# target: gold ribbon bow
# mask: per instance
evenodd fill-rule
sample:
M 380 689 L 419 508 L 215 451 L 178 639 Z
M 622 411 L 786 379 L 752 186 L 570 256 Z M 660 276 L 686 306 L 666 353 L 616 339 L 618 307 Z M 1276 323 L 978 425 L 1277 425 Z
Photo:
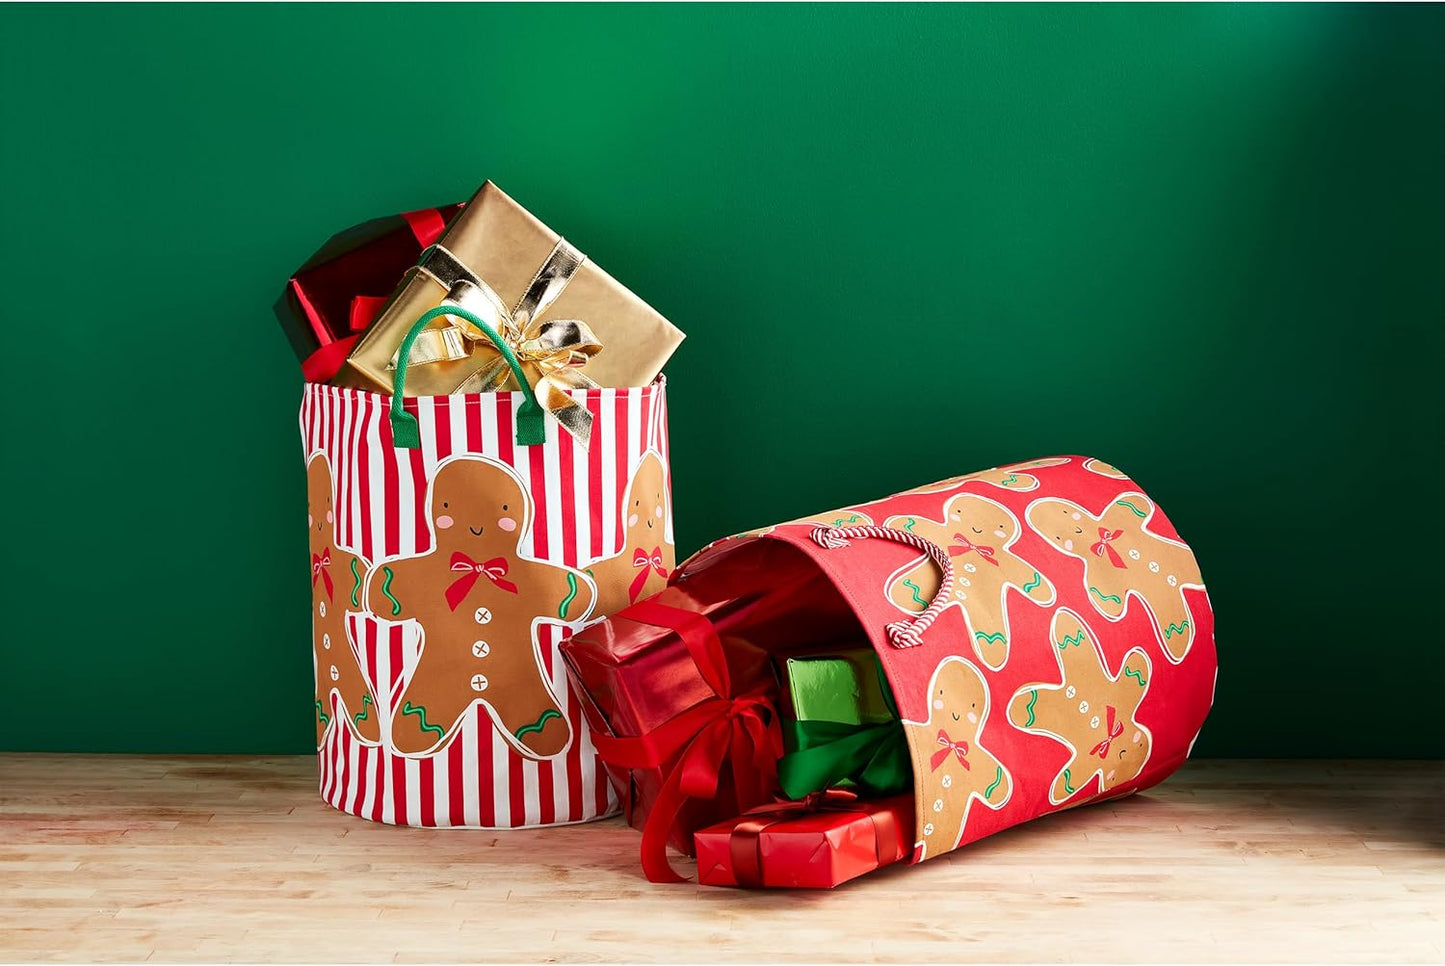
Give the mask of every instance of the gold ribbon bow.
M 434 245 L 424 255 L 417 268 L 448 288 L 448 296 L 442 302 L 460 305 L 485 319 L 510 346 L 532 385 L 541 405 L 585 448 L 590 440 L 592 414 L 568 394 L 569 389 L 599 389 L 599 384 L 581 370 L 604 346 L 584 321 L 576 319 L 540 319 L 560 295 L 586 258 L 561 238 L 515 307 L 509 310 L 496 291 L 441 245 Z M 451 318 L 449 326 L 424 331 L 413 346 L 408 365 L 426 364 L 468 357 L 474 349 L 490 350 L 495 356 L 452 391 L 458 393 L 520 389 L 507 362 L 482 332 L 470 325 Z

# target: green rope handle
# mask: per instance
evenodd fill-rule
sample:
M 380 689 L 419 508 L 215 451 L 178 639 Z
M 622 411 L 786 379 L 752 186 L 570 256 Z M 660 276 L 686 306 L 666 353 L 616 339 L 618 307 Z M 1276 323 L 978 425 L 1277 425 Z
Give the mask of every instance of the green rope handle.
M 441 316 L 455 316 L 464 319 L 484 333 L 506 360 L 525 398 L 516 415 L 516 443 L 519 447 L 545 443 L 545 414 L 512 349 L 488 323 L 472 312 L 459 306 L 447 304 L 428 310 L 409 329 L 401 344 L 394 376 L 390 415 L 394 444 L 397 448 L 420 449 L 420 433 L 416 416 L 404 410 L 403 392 L 412 346 L 424 328 L 434 319 Z

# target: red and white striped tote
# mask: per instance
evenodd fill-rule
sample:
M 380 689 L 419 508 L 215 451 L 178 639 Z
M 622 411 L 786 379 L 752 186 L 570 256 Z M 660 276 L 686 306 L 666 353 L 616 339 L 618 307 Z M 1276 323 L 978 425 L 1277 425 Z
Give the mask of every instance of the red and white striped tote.
M 545 441 L 521 446 L 517 433 L 537 411 L 531 391 L 405 398 L 403 419 L 414 417 L 420 447 L 397 448 L 390 411 L 392 396 L 308 383 L 299 419 L 307 464 L 320 795 L 337 809 L 375 821 L 416 826 L 525 827 L 585 821 L 614 812 L 617 804 L 558 655 L 558 643 L 578 627 L 661 589 L 674 564 L 664 378 L 646 387 L 569 391 L 593 418 L 586 447 L 548 420 Z

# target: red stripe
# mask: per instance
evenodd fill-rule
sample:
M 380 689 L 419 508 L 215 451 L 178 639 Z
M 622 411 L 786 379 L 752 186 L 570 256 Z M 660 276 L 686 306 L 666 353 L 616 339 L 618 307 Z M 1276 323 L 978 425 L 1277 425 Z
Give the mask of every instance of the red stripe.
M 387 796 L 390 792 L 382 751 L 377 748 L 373 754 L 373 750 L 363 747 L 363 753 L 367 755 L 367 764 L 363 771 L 369 778 L 375 791 L 374 800 L 370 816 L 371 820 L 377 822 L 383 821 L 384 807 Z
M 602 425 L 605 420 L 600 392 L 588 392 L 587 406 L 594 418 L 593 444 L 588 447 L 588 471 L 590 542 L 588 557 L 590 562 L 603 558 L 604 553 L 602 524 L 604 511 L 601 488 L 602 468 Z
M 408 455 L 412 480 L 413 505 L 410 509 L 414 519 L 414 554 L 423 554 L 431 549 L 430 531 L 426 503 L 426 471 L 423 450 L 418 448 L 406 451 Z M 423 407 L 422 402 L 418 399 L 417 404 L 418 419 L 420 424 L 420 415 Z

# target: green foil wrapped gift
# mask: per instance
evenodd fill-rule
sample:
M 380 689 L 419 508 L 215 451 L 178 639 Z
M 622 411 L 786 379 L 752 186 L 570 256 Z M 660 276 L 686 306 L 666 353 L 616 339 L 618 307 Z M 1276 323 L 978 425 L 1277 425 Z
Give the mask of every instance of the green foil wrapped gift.
M 853 649 L 788 659 L 786 670 L 792 711 L 783 727 L 787 752 L 779 762 L 779 778 L 784 795 L 795 800 L 831 787 L 851 789 L 866 797 L 894 795 L 912 788 L 911 765 L 903 729 L 875 652 L 870 649 Z

